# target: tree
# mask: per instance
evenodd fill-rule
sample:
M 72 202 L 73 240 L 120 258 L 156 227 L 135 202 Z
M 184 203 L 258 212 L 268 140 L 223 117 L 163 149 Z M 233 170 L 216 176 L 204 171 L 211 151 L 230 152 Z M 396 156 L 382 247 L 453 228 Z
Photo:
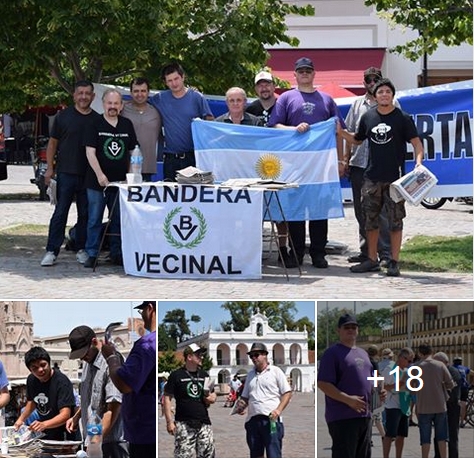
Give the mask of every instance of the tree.
M 171 0 L 104 0 L 92 2 L 84 0 L 10 0 L 3 10 L 0 49 L 0 63 L 2 67 L 2 84 L 0 88 L 0 109 L 18 107 L 26 103 L 45 103 L 48 93 L 61 100 L 59 89 L 71 95 L 74 80 L 88 78 L 94 82 L 123 84 L 138 74 L 149 77 L 154 87 L 160 86 L 159 69 L 168 62 L 175 60 L 184 64 L 189 83 L 209 93 L 222 93 L 230 86 L 239 85 L 249 89 L 253 87 L 253 73 L 265 64 L 267 56 L 264 46 L 285 43 L 295 47 L 299 41 L 286 35 L 285 17 L 290 14 L 301 15 L 315 14 L 312 6 L 299 7 L 280 0 L 190 0 L 184 3 Z
M 318 315 L 317 321 L 318 325 L 317 342 L 317 358 L 319 359 L 325 350 L 331 345 L 337 342 L 339 338 L 336 331 L 338 322 L 340 316 L 346 313 L 353 314 L 353 311 L 345 309 L 340 310 L 337 308 L 321 311 Z M 383 329 L 389 327 L 392 323 L 392 308 L 382 308 L 380 309 L 371 309 L 357 314 L 357 320 L 359 327 L 359 335 L 381 335 Z
M 168 311 L 163 319 L 163 323 L 159 325 L 163 327 L 164 332 L 171 339 L 174 344 L 174 349 L 176 349 L 176 343 L 180 342 L 184 340 L 191 335 L 191 331 L 189 327 L 189 322 L 191 321 L 196 323 L 201 320 L 200 316 L 196 315 L 192 315 L 191 319 L 187 319 L 185 310 L 181 309 L 173 309 L 175 310 Z
M 176 348 L 176 341 L 169 335 L 165 325 L 163 324 L 159 324 L 158 329 L 158 350 L 161 351 L 175 350 Z
M 158 373 L 165 372 L 170 372 L 182 366 L 183 364 L 182 360 L 177 359 L 174 352 L 170 350 L 165 352 L 158 357 Z
M 442 43 L 447 46 L 456 46 L 466 43 L 473 44 L 473 0 L 461 0 L 457 2 L 450 0 L 365 0 L 365 6 L 374 6 L 381 16 L 398 25 L 411 28 L 419 32 L 419 37 L 394 47 L 393 51 L 402 54 L 414 62 L 426 53 L 430 56 Z

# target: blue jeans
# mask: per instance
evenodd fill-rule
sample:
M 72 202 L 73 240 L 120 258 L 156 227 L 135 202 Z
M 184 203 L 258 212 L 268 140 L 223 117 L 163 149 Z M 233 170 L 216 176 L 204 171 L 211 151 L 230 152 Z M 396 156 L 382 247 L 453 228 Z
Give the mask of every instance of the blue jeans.
M 282 441 L 284 434 L 284 427 L 283 423 L 278 421 L 276 422 L 277 432 L 273 434 L 270 433 L 270 422 L 268 416 L 261 415 L 257 415 L 252 417 L 249 421 L 245 423 L 246 434 L 246 438 L 250 451 L 250 457 L 263 457 L 266 450 L 266 458 L 282 458 Z
M 111 257 L 121 256 L 120 217 L 118 191 L 118 187 L 109 187 L 103 191 L 99 191 L 87 188 L 87 196 L 89 204 L 89 213 L 87 229 L 87 239 L 85 247 L 87 254 L 91 257 L 98 257 L 100 245 L 102 234 L 102 221 L 105 208 L 107 207 L 109 212 L 110 222 L 107 232 L 109 236 L 110 252 Z
M 80 175 L 65 173 L 57 173 L 57 203 L 53 214 L 50 221 L 47 245 L 46 250 L 52 252 L 57 256 L 64 240 L 69 210 L 75 196 L 76 198 L 77 215 L 76 232 L 76 246 L 78 250 L 83 249 L 85 246 L 87 231 L 88 207 L 88 203 L 86 191 L 84 187 L 84 176 Z
M 431 444 L 431 428 L 434 423 L 435 435 L 437 441 L 448 441 L 448 427 L 447 412 L 440 412 L 442 413 L 424 414 L 418 414 L 418 423 L 420 434 L 420 444 Z

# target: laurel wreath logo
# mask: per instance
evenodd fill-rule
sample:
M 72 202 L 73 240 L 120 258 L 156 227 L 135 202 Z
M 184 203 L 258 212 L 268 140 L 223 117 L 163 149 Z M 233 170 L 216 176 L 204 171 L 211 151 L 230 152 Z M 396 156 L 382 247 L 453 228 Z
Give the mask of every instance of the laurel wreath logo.
M 165 237 L 168 242 L 174 247 L 179 249 L 184 248 L 194 248 L 200 244 L 203 240 L 207 231 L 207 224 L 203 214 L 198 208 L 192 207 L 190 208 L 191 212 L 195 215 L 199 222 L 199 230 L 197 236 L 191 241 L 187 243 L 182 243 L 175 239 L 172 233 L 171 228 L 171 224 L 174 217 L 182 211 L 182 207 L 178 207 L 173 210 L 169 212 L 165 219 L 163 228 Z

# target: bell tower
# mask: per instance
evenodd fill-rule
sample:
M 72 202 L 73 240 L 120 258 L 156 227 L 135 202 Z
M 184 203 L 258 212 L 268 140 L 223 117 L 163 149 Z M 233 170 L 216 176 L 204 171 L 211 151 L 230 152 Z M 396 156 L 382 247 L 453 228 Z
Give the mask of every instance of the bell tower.
M 30 308 L 28 302 L 22 301 L 0 301 L 0 359 L 4 366 L 8 379 L 23 378 L 30 373 L 24 364 L 24 355 L 33 345 L 33 321 Z

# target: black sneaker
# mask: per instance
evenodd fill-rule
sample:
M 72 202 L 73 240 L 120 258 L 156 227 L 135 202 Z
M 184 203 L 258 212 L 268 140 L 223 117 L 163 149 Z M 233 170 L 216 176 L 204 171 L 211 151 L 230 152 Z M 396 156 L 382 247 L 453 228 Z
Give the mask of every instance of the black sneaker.
M 361 253 L 360 253 L 357 255 L 351 256 L 347 258 L 347 261 L 350 263 L 361 263 L 367 260 L 368 258 L 368 256 Z
M 397 277 L 400 276 L 400 272 L 399 265 L 397 261 L 392 259 L 392 260 L 389 261 L 387 268 L 387 273 L 386 271 L 387 276 Z
M 328 268 L 328 263 L 324 256 L 317 256 L 319 257 L 314 257 L 312 260 L 312 265 L 316 268 L 323 269 Z
M 380 266 L 378 262 L 373 260 L 369 259 L 364 260 L 363 262 L 356 265 L 350 267 L 350 271 L 354 273 L 358 273 L 373 272 L 380 271 Z
M 379 262 L 381 268 L 388 268 L 390 262 L 390 258 L 381 258 Z
M 84 268 L 94 268 L 94 267 L 97 263 L 96 264 L 97 258 L 98 257 L 91 257 L 89 256 L 87 260 L 83 263 Z

